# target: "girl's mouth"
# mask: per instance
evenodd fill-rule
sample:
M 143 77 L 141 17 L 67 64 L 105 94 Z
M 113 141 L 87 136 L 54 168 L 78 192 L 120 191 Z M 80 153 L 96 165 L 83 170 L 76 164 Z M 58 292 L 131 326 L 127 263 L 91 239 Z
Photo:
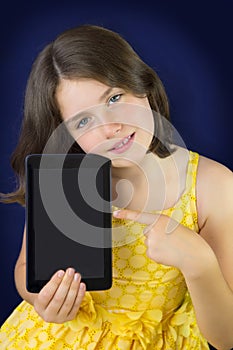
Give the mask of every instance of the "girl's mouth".
M 135 135 L 135 131 L 134 133 L 124 138 L 120 141 L 115 144 L 109 151 L 117 154 L 122 153 L 128 150 L 131 146 L 133 142 Z

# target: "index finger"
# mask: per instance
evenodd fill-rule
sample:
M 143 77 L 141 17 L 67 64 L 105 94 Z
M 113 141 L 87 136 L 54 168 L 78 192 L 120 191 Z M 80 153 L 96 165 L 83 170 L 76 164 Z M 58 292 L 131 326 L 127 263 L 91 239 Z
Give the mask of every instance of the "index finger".
M 43 287 L 39 293 L 38 297 L 42 308 L 46 308 L 50 302 L 56 292 L 58 288 L 61 283 L 63 277 L 65 273 L 63 270 L 60 270 L 55 273 L 47 284 Z
M 113 216 L 117 218 L 135 221 L 143 224 L 150 225 L 154 224 L 157 219 L 158 219 L 158 215 L 144 212 L 133 210 L 125 209 L 121 209 L 123 210 L 117 210 L 113 212 Z

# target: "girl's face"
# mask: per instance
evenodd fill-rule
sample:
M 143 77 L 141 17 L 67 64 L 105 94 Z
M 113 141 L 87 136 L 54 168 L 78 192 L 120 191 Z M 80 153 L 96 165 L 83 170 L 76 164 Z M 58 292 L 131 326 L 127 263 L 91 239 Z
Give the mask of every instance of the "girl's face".
M 57 89 L 56 96 L 62 117 L 69 131 L 80 146 L 87 153 L 95 153 L 111 159 L 113 166 L 118 167 L 130 166 L 140 163 L 143 159 L 152 141 L 154 128 L 153 115 L 147 97 L 137 97 L 117 87 L 112 88 L 98 81 L 90 79 L 82 79 L 74 80 L 62 79 Z

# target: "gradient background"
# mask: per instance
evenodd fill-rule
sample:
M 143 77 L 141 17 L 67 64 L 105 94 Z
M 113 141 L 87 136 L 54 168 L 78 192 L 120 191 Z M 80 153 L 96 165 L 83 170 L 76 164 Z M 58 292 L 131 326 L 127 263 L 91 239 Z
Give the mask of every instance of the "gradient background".
M 232 43 L 233 23 L 232 19 L 233 2 L 229 0 L 205 1 L 153 1 L 153 6 L 146 0 L 139 5 L 131 1 L 126 2 L 120 1 L 107 3 L 70 1 L 63 4 L 51 1 L 33 4 L 22 1 L 15 5 L 5 4 L 6 8 L 1 13 L 0 67 L 1 85 L 0 105 L 1 111 L 0 164 L 0 192 L 13 191 L 15 183 L 9 160 L 17 141 L 22 115 L 24 91 L 31 65 L 36 56 L 43 47 L 62 31 L 74 26 L 87 23 L 105 26 L 120 33 L 134 48 L 144 61 L 157 71 L 165 86 L 170 102 L 172 122 L 179 132 L 188 148 L 210 158 L 217 160 L 233 170 L 232 143 L 232 106 L 233 56 Z M 0 258 L 0 325 L 21 300 L 16 291 L 13 278 L 13 269 L 20 249 L 24 222 L 24 209 L 15 204 L 7 205 L 0 204 L 1 231 Z

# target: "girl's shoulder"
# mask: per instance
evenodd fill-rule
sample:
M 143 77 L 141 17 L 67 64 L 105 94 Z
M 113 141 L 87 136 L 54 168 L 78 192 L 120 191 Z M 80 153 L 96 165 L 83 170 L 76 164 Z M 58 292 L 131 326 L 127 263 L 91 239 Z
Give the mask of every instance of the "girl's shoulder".
M 224 209 L 226 211 L 228 207 L 233 205 L 233 172 L 227 167 L 221 163 L 201 155 L 199 157 L 197 173 L 196 186 L 196 192 L 198 213 L 200 226 L 205 223 L 206 219 L 212 214 L 217 211 Z
M 206 190 L 210 189 L 210 187 L 215 186 L 219 187 L 220 186 L 226 185 L 230 185 L 233 180 L 233 172 L 227 167 L 221 163 L 214 160 L 201 155 L 199 155 L 198 169 L 197 174 L 197 183 L 199 186 L 203 186 L 207 189 Z

